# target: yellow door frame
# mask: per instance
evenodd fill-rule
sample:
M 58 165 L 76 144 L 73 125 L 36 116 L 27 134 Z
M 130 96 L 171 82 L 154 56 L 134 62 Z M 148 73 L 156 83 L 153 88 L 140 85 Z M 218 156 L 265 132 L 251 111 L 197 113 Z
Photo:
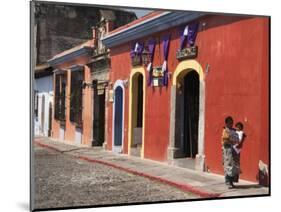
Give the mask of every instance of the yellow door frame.
M 198 153 L 196 157 L 197 162 L 196 163 L 195 169 L 197 170 L 201 170 L 201 172 L 204 168 L 204 137 L 205 131 L 204 126 L 205 120 L 205 89 L 204 72 L 200 64 L 195 60 L 184 60 L 177 65 L 176 69 L 173 74 L 172 81 L 172 87 L 176 90 L 177 82 L 180 80 L 188 73 L 193 70 L 197 72 L 199 75 L 200 88 L 199 92 L 199 99 L 200 97 L 199 104 L 199 122 L 198 143 Z M 173 148 L 175 146 L 174 142 L 175 126 L 171 125 L 175 123 L 174 121 L 170 121 L 170 144 Z M 175 108 L 171 106 L 171 120 L 176 118 L 175 117 Z
M 129 127 L 128 134 L 128 153 L 130 156 L 131 152 L 132 136 L 132 132 L 133 128 L 132 127 L 133 117 L 132 113 L 133 107 L 133 84 L 132 86 L 133 81 L 133 77 L 138 73 L 143 75 L 143 104 L 142 131 L 142 141 L 141 154 L 141 158 L 144 158 L 144 151 L 145 141 L 144 137 L 145 133 L 145 116 L 146 90 L 146 80 L 145 69 L 142 67 L 137 67 L 132 69 L 130 74 L 129 89 L 129 124 L 128 129 Z
M 195 70 L 199 75 L 200 82 L 204 80 L 204 75 L 203 70 L 200 64 L 195 60 L 186 60 L 181 62 L 177 65 L 175 72 L 173 73 L 173 77 L 172 84 L 175 85 L 177 84 L 178 77 L 182 77 L 189 72 L 193 70 Z

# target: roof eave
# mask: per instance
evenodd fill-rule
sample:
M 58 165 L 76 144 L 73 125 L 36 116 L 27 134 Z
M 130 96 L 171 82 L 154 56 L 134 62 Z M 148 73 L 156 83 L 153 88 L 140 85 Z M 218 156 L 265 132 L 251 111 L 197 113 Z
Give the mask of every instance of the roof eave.
M 62 56 L 53 58 L 47 61 L 50 66 L 56 66 L 72 60 L 75 58 L 85 55 L 91 56 L 93 48 L 94 47 L 84 46 L 79 49 Z
M 104 37 L 102 40 L 105 46 L 109 48 L 125 43 L 144 37 L 157 32 L 170 28 L 183 24 L 187 23 L 196 19 L 204 15 L 206 15 L 205 13 L 197 12 L 168 12 L 166 13 L 152 18 L 123 30 L 114 34 Z

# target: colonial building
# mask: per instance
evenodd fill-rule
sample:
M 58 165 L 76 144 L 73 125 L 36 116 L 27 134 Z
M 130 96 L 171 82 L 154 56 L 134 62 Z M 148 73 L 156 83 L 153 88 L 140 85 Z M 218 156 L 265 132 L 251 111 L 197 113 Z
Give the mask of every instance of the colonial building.
M 35 106 L 34 117 L 35 126 L 34 124 L 35 135 L 51 136 L 53 102 L 53 69 L 47 62 L 52 56 L 71 48 L 92 38 L 91 27 L 96 25 L 100 20 L 100 8 L 96 7 L 87 7 L 72 5 L 55 4 L 47 2 L 31 2 L 35 5 L 33 6 L 35 18 L 34 21 L 34 53 L 35 57 L 34 82 L 34 98 Z
M 100 41 L 102 37 L 106 36 L 111 31 L 123 25 L 136 19 L 135 13 L 119 10 L 100 9 L 98 14 L 99 20 L 92 28 L 92 39 L 85 42 L 72 48 L 55 55 L 48 62 L 54 69 L 54 114 L 52 124 L 52 137 L 66 142 L 75 143 L 79 145 L 94 146 L 106 145 L 106 137 L 105 130 L 107 123 L 105 118 L 107 113 L 106 99 L 107 97 L 108 73 L 110 69 L 110 63 L 109 52 Z
M 116 28 L 136 19 L 136 14 L 117 9 L 113 12 L 110 10 L 106 10 L 102 7 L 95 7 L 75 5 L 54 4 L 49 2 L 34 2 L 34 13 L 35 17 L 34 22 L 34 49 L 33 49 L 35 58 L 34 85 L 34 103 L 35 101 L 34 110 L 34 125 L 35 135 L 51 136 L 52 132 L 52 120 L 54 103 L 53 88 L 53 67 L 48 64 L 47 60 L 63 51 L 76 47 L 76 46 L 86 42 L 92 38 L 91 26 L 96 26 L 105 25 L 96 29 L 101 32 L 96 32 L 97 36 L 102 36 L 106 33 L 105 28 L 106 23 L 110 25 L 108 29 Z M 96 39 L 94 46 L 100 46 L 99 53 L 105 50 L 101 44 L 97 45 L 98 39 Z M 103 133 L 101 130 L 98 134 L 103 141 Z M 106 78 L 106 74 L 102 74 L 100 69 L 99 73 L 104 76 L 99 78 Z M 99 63 L 104 63 L 99 56 Z M 60 63 L 56 63 L 56 65 L 63 65 Z M 95 125 L 99 124 L 97 121 Z
M 178 12 L 156 11 L 111 32 L 102 40 L 106 47 L 110 48 L 111 64 L 109 93 L 115 95 L 109 99 L 107 127 L 107 149 L 113 151 L 203 171 L 223 174 L 221 146 L 221 135 L 225 117 L 231 115 L 235 122 L 241 121 L 244 125 L 244 130 L 247 135 L 241 154 L 242 179 L 256 181 L 260 171 L 267 175 L 269 159 L 269 109 L 268 105 L 269 91 L 269 18 L 244 16 L 207 14 L 198 12 Z

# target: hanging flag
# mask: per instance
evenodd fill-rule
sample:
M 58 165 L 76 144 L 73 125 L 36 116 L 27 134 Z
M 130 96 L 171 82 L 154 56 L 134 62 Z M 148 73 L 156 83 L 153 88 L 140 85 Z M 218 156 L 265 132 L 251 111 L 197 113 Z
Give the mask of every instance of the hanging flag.
M 186 26 L 185 27 L 180 37 L 180 49 L 181 51 L 184 47 L 186 42 L 186 40 L 188 33 L 188 25 Z
M 138 52 L 139 45 L 138 42 L 136 42 L 134 50 L 134 52 Z
M 162 67 L 162 71 L 164 75 L 163 78 L 163 83 L 166 87 L 168 84 L 168 68 L 167 63 L 169 50 L 170 36 L 171 35 L 168 35 L 164 36 L 162 40 L 163 40 L 163 47 L 164 61 Z
M 135 46 L 134 51 L 136 54 L 136 55 L 140 56 L 143 51 L 144 47 L 143 43 L 137 42 L 136 42 Z
M 187 42 L 190 47 L 194 46 L 198 30 L 199 24 L 197 21 L 196 23 L 190 24 L 190 26 L 188 28 Z
M 184 30 L 183 35 L 186 36 L 188 35 L 188 25 L 187 25 Z
M 148 41 L 148 48 L 149 52 L 150 62 L 147 67 L 147 71 L 149 72 L 148 77 L 148 86 L 152 85 L 151 84 L 152 78 L 153 64 L 152 66 L 153 62 L 154 54 L 156 42 L 155 39 L 152 39 Z
M 186 42 L 189 47 L 190 47 L 194 46 L 197 34 L 199 23 L 198 22 L 194 23 L 191 24 L 187 25 L 186 25 L 180 37 L 180 50 L 184 49 L 186 45 Z
M 136 54 L 135 49 L 135 44 L 131 46 L 131 49 L 130 54 L 131 60 L 133 60 L 133 58 L 134 58 Z
M 132 61 L 133 61 L 135 57 L 139 57 L 141 62 L 142 59 L 141 54 L 142 54 L 144 45 L 142 44 L 144 43 L 136 42 L 131 48 L 130 56 Z

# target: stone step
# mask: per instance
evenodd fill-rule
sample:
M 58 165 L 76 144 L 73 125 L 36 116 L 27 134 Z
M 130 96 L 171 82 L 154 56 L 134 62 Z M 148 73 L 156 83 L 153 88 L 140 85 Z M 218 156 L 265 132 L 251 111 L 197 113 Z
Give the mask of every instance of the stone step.
M 140 157 L 141 155 L 141 147 L 137 146 L 138 147 L 131 147 L 131 152 L 130 152 L 132 156 Z

